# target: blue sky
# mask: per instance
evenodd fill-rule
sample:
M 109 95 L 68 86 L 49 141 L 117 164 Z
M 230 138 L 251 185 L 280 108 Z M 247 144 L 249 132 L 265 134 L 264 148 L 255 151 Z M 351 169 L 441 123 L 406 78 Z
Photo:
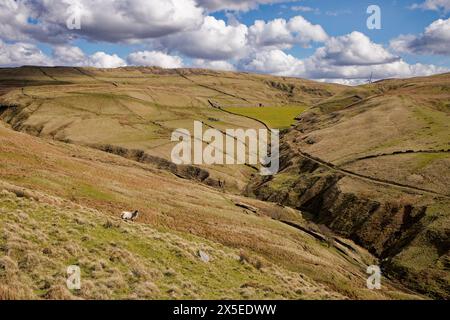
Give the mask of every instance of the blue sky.
M 375 42 L 388 45 L 390 40 L 402 34 L 417 34 L 423 32 L 424 28 L 439 18 L 450 16 L 439 11 L 413 10 L 409 9 L 413 4 L 421 1 L 407 0 L 380 0 L 376 1 L 354 0 L 326 1 L 328 0 L 305 0 L 301 1 L 287 2 L 267 5 L 261 5 L 256 9 L 245 12 L 222 11 L 210 14 L 220 19 L 228 20 L 228 15 L 232 14 L 241 22 L 249 26 L 256 20 L 263 20 L 267 21 L 279 18 L 289 19 L 300 14 L 315 24 L 320 24 L 331 36 L 337 36 L 349 33 L 353 31 L 359 31 L 368 35 Z M 119 45 L 102 42 L 77 41 L 76 43 L 87 52 L 91 54 L 100 50 L 110 53 L 118 53 L 125 56 L 137 49 L 145 47 L 145 45 Z M 375 3 L 381 8 L 382 18 L 382 30 L 369 30 L 365 24 L 369 16 L 366 12 L 367 7 Z M 423 56 L 411 55 L 408 59 L 412 62 L 436 63 L 450 68 L 450 58 L 443 56 Z M 290 51 L 298 57 L 305 57 L 311 54 L 318 45 L 308 49 L 297 47 Z M 303 12 L 291 10 L 298 5 L 319 10 L 319 12 Z M 51 52 L 50 46 L 42 46 L 46 51 Z
M 197 67 L 258 72 L 303 77 L 326 81 L 358 82 L 373 70 L 378 78 L 424 75 L 448 71 L 450 67 L 450 0 L 389 0 L 367 1 L 343 0 L 339 1 L 321 0 L 286 1 L 280 0 L 151 0 L 63 0 L 51 6 L 44 0 L 4 0 L 0 5 L 0 21 L 5 27 L 0 29 L 0 66 L 13 66 L 28 64 L 57 65 L 88 65 L 98 67 L 116 67 L 126 65 L 154 65 L 164 67 Z M 366 11 L 369 5 L 378 5 L 381 10 L 381 30 L 368 30 L 366 23 L 369 16 Z M 80 28 L 74 30 L 66 28 L 66 21 L 75 15 L 79 18 Z M 257 25 L 257 19 L 265 22 Z
M 237 14 L 238 20 L 250 26 L 256 19 L 269 20 L 280 18 L 288 19 L 300 14 L 315 24 L 320 24 L 331 36 L 337 36 L 349 33 L 353 31 L 359 31 L 368 35 L 375 42 L 388 45 L 390 40 L 403 34 L 419 34 L 436 19 L 443 18 L 448 18 L 450 13 L 439 11 L 410 9 L 412 5 L 421 2 L 416 0 L 379 0 L 375 1 L 359 0 L 342 0 L 336 1 L 316 0 L 299 1 L 266 5 L 262 5 L 256 10 Z M 381 8 L 382 18 L 382 30 L 368 30 L 366 23 L 369 16 L 366 12 L 367 7 L 374 4 Z M 420 62 L 425 63 L 431 63 L 443 66 L 450 67 L 450 57 L 430 55 L 425 56 L 413 55 L 407 55 L 408 60 L 412 63 Z M 299 57 L 306 57 L 314 50 L 296 47 L 291 52 Z M 303 12 L 291 10 L 296 6 L 308 7 L 319 11 Z M 214 16 L 227 20 L 226 13 L 218 13 Z M 315 44 L 314 48 L 320 46 Z

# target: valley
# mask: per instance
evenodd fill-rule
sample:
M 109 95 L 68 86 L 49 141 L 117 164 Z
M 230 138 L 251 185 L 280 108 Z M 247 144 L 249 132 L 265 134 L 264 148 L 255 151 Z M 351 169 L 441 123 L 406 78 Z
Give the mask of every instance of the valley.
M 450 75 L 386 81 L 354 87 L 322 83 L 300 79 L 196 69 L 124 68 L 115 69 L 22 67 L 0 70 L 0 298 L 67 299 L 127 298 L 230 299 L 410 299 L 449 298 L 450 288 L 450 183 Z M 280 173 L 270 177 L 259 176 L 258 168 L 247 165 L 192 166 L 174 165 L 170 160 L 170 153 L 175 143 L 170 141 L 170 134 L 179 127 L 193 131 L 194 120 L 219 130 L 242 128 L 262 129 L 267 127 L 281 130 Z M 72 264 L 79 265 L 87 285 L 78 292 L 65 289 L 65 268 Z M 369 290 L 366 286 L 366 267 L 380 264 L 384 274 L 382 290 Z M 143 213 L 135 224 L 119 220 L 120 211 L 132 209 Z M 200 261 L 200 251 L 211 258 L 209 262 Z

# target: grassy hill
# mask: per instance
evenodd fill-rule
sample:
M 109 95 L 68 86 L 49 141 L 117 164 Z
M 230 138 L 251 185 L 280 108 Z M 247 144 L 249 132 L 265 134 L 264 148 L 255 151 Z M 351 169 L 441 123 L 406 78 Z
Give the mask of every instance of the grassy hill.
M 193 130 L 193 120 L 203 121 L 206 126 L 221 130 L 237 128 L 264 128 L 261 122 L 225 112 L 221 108 L 235 107 L 252 109 L 261 106 L 271 108 L 289 105 L 290 113 L 275 123 L 282 127 L 289 126 L 297 115 L 303 111 L 305 105 L 318 100 L 344 88 L 295 79 L 281 79 L 248 74 L 228 73 L 221 73 L 205 70 L 166 70 L 155 68 L 122 68 L 118 69 L 68 68 L 44 68 L 24 67 L 16 69 L 0 69 L 0 84 L 6 93 L 2 97 L 1 105 L 17 107 L 4 113 L 1 117 L 15 129 L 35 135 L 78 144 L 91 144 L 113 145 L 131 149 L 139 149 L 151 155 L 170 160 L 170 153 L 174 145 L 170 140 L 171 133 L 178 128 Z M 252 171 L 243 165 L 240 169 L 231 171 L 224 167 L 209 168 L 210 173 L 218 179 L 227 181 L 227 188 L 234 191 L 243 189 Z M 294 95 L 291 91 L 284 89 L 285 83 L 293 83 L 307 91 Z M 265 120 L 273 114 L 273 111 L 260 119 Z
M 355 88 L 366 93 L 349 96 L 340 94 L 312 106 L 298 118 L 299 122 L 284 137 L 282 172 L 269 181 L 253 181 L 253 191 L 260 199 L 280 202 L 312 213 L 317 223 L 324 223 L 332 229 L 366 247 L 374 254 L 382 258 L 385 268 L 393 275 L 400 278 L 417 290 L 438 297 L 448 297 L 450 286 L 449 268 L 450 230 L 450 74 L 430 77 L 401 80 L 388 80 Z
M 147 164 L 142 164 L 96 150 L 64 143 L 43 140 L 0 126 L 0 224 L 3 233 L 0 242 L 0 298 L 86 299 L 151 298 L 278 299 L 409 298 L 407 291 L 387 281 L 382 291 L 374 292 L 365 288 L 365 266 L 374 262 L 374 258 L 363 249 L 349 242 L 351 250 L 343 246 L 332 246 L 278 220 L 292 221 L 308 230 L 314 228 L 295 210 L 233 195 L 180 178 Z M 82 271 L 82 290 L 70 292 L 65 287 L 66 267 L 74 264 L 80 266 Z M 143 213 L 136 223 L 124 223 L 118 217 L 122 209 L 137 208 Z M 257 214 L 238 207 L 235 203 L 246 203 L 258 209 Z M 202 262 L 199 257 L 199 250 L 209 254 L 210 262 Z
M 420 297 L 399 284 L 397 279 L 417 292 L 433 297 L 446 297 L 448 293 L 449 171 L 449 75 L 403 80 L 391 80 L 359 87 L 349 87 L 298 79 L 206 70 L 143 68 L 122 68 L 116 69 L 23 67 L 14 69 L 0 69 L 0 188 L 0 218 L 3 237 L 0 242 L 0 298 L 184 298 L 383 299 Z M 192 129 L 194 119 L 216 129 L 269 127 L 283 129 L 281 162 L 283 170 L 273 178 L 259 178 L 254 168 L 247 166 L 203 166 L 197 168 L 170 166 L 171 132 L 178 128 Z M 64 285 L 67 264 L 80 264 L 87 286 L 79 292 L 68 292 Z M 384 279 L 381 292 L 366 289 L 366 266 L 374 263 L 380 263 L 391 280 Z M 118 219 L 121 210 L 139 209 L 143 214 L 136 223 L 124 223 Z M 199 259 L 199 250 L 208 253 L 212 261 L 205 263 Z M 34 272 L 30 265 L 40 266 Z

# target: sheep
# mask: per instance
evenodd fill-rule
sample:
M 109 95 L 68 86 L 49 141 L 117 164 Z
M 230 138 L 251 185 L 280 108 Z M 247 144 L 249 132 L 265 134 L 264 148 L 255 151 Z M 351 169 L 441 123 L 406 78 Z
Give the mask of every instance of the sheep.
M 126 211 L 122 212 L 121 218 L 124 220 L 129 221 L 127 220 L 133 221 L 137 219 L 139 215 L 139 214 L 138 210 L 133 211 L 135 212 L 130 212 Z

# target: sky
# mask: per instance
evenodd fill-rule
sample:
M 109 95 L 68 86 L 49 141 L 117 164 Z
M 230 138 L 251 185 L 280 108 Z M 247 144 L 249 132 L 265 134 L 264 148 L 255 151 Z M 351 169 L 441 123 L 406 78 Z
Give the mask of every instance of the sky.
M 369 78 L 377 79 L 411 77 L 450 72 L 450 0 L 304 0 L 300 1 L 276 0 L 77 0 L 0 0 L 0 67 L 28 65 L 56 66 L 91 66 L 101 68 L 111 68 L 125 66 L 156 66 L 167 68 L 194 67 L 264 73 L 348 84 L 364 83 Z

